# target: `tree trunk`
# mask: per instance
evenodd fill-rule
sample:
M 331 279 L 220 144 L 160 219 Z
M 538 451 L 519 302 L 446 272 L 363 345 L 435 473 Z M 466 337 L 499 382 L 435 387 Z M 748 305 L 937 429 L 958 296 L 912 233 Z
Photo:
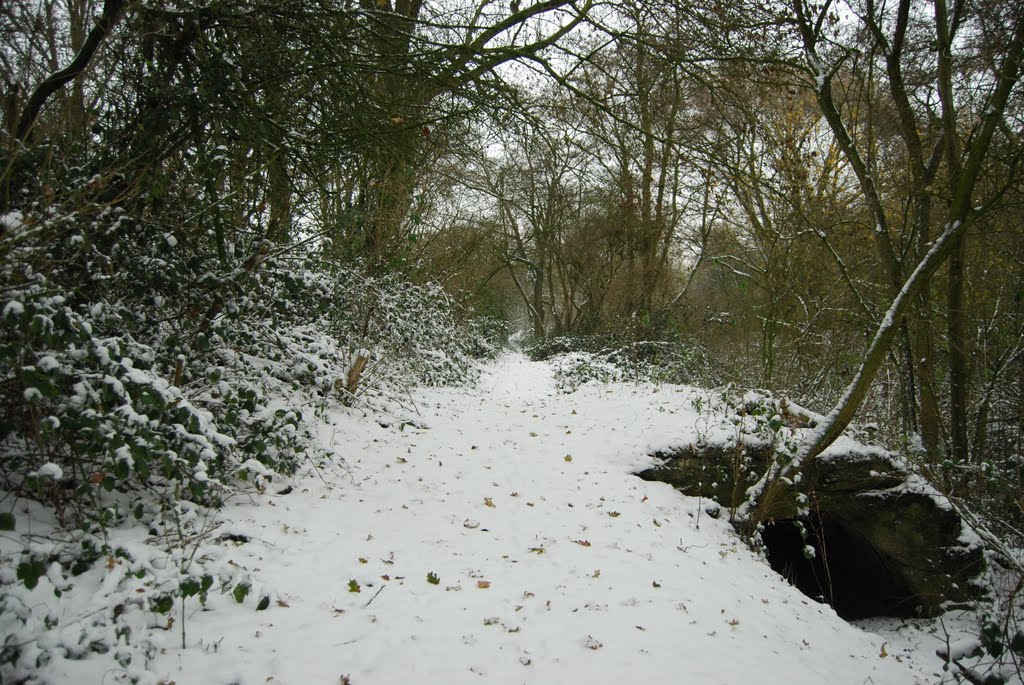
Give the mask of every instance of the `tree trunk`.
M 83 73 L 113 28 L 128 0 L 105 0 L 101 16 L 96 20 L 82 47 L 68 66 L 53 73 L 37 86 L 31 95 L 21 115 L 15 130 L 15 137 L 22 141 L 26 140 L 47 100 L 65 85 Z
M 924 283 L 921 288 L 921 293 L 916 306 L 912 308 L 917 317 L 907 328 L 912 332 L 912 348 L 914 352 L 914 365 L 908 373 L 915 373 L 920 402 L 918 417 L 921 437 L 925 451 L 930 461 L 937 461 L 940 453 L 941 437 L 940 421 L 941 417 L 935 383 L 933 325 L 931 318 L 930 298 L 927 292 L 930 284 Z
M 964 291 L 965 271 L 965 238 L 960 238 L 953 250 L 950 258 L 948 292 L 948 328 L 950 363 L 950 415 L 951 455 L 955 461 L 962 463 L 969 461 L 969 445 L 967 425 L 968 392 L 969 384 L 967 357 L 969 343 L 965 331 Z

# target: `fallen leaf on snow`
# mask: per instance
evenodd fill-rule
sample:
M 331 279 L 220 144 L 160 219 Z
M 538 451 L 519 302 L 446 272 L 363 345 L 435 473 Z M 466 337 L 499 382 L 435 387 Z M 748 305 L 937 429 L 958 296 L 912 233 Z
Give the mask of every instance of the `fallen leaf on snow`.
M 591 547 L 591 543 L 587 540 L 573 540 L 573 542 L 581 546 L 586 547 Z
M 490 587 L 491 586 L 491 582 L 486 580 L 478 580 L 477 583 L 477 587 L 480 589 L 486 589 Z

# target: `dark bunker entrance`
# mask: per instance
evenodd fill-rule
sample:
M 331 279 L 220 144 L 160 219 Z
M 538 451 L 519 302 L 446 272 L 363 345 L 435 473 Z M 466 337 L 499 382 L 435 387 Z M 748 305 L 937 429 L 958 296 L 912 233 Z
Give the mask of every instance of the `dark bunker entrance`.
M 807 596 L 819 602 L 830 604 L 839 616 L 847 621 L 873 617 L 912 617 L 916 615 L 918 602 L 906 583 L 884 554 L 834 516 L 823 513 L 803 520 L 780 520 L 766 525 L 761 534 L 771 567 Z M 809 559 L 805 554 L 806 544 L 814 548 L 814 554 Z M 806 535 L 806 541 L 800 531 L 802 525 Z

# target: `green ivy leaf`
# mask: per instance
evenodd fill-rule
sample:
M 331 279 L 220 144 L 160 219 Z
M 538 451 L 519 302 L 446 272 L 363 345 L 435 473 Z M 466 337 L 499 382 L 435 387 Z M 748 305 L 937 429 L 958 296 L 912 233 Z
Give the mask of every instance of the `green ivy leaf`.
M 242 603 L 245 599 L 250 590 L 249 584 L 240 583 L 242 584 L 237 584 L 232 593 L 234 598 L 237 603 Z
M 1024 631 L 1018 631 L 1011 640 L 1010 644 L 1010 648 L 1016 655 L 1024 655 Z
M 357 593 L 362 592 L 359 583 L 353 579 L 348 582 L 348 588 L 349 592 Z
M 22 581 L 27 589 L 32 590 L 38 585 L 39 578 L 45 574 L 45 568 L 41 559 L 31 558 L 27 561 L 23 562 L 18 565 L 16 575 L 18 580 Z
M 173 608 L 174 598 L 166 593 L 150 599 L 150 610 L 156 613 L 166 614 Z
M 190 578 L 180 582 L 179 587 L 182 597 L 192 597 L 199 593 L 200 589 L 200 580 L 191 576 Z
M 206 493 L 207 487 L 205 483 L 197 481 L 193 481 L 189 483 L 189 490 L 194 498 L 199 501 L 204 495 Z
M 998 623 L 987 619 L 982 626 L 980 638 L 988 654 L 994 658 L 999 658 L 1005 650 L 1004 637 L 1001 627 Z
M 151 388 L 144 388 L 140 395 L 140 402 L 143 407 L 154 409 L 161 412 L 167 405 L 160 394 Z
M 13 531 L 15 528 L 15 516 L 10 512 L 0 512 L 0 531 Z
M 426 579 L 429 584 L 437 585 L 440 583 L 440 579 L 438 575 L 433 572 L 428 572 Z
M 270 599 L 269 596 L 264 596 L 260 601 L 256 607 L 256 611 L 262 611 L 268 608 L 270 603 Z

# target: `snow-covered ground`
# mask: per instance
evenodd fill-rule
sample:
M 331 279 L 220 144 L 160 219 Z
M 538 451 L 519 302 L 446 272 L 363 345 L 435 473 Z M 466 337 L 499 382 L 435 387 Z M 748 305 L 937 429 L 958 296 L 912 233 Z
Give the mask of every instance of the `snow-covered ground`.
M 495 683 L 800 683 L 901 684 L 940 681 L 933 621 L 915 627 L 876 621 L 880 635 L 851 626 L 786 583 L 740 541 L 727 522 L 698 511 L 701 503 L 659 483 L 645 482 L 629 474 L 648 464 L 651 449 L 693 440 L 700 427 L 701 390 L 671 386 L 587 384 L 571 395 L 555 392 L 551 366 L 510 354 L 487 367 L 477 388 L 416 390 L 417 424 L 381 425 L 355 411 L 336 410 L 321 427 L 321 439 L 346 460 L 339 467 L 311 470 L 286 494 L 255 495 L 227 502 L 216 530 L 195 544 L 196 559 L 206 570 L 248 578 L 252 589 L 243 602 L 213 590 L 204 611 L 194 597 L 185 603 L 186 646 L 182 649 L 180 604 L 169 614 L 177 620 L 168 630 L 149 630 L 154 650 L 146 675 L 136 661 L 129 671 L 152 682 L 266 684 L 349 683 L 353 685 Z M 112 559 L 74 581 L 89 593 L 75 601 L 72 587 L 59 605 L 46 578 L 33 593 L 34 601 L 49 602 L 68 635 L 88 629 L 90 612 L 110 611 L 110 597 L 143 596 L 153 589 Z M 51 682 L 114 683 L 122 673 L 109 654 L 79 660 L 52 659 L 40 672 Z M 147 531 L 128 529 L 111 541 L 139 558 L 158 551 L 144 540 Z M 167 617 L 141 611 L 150 626 L 167 626 Z M 263 596 L 271 598 L 267 610 L 254 610 Z

